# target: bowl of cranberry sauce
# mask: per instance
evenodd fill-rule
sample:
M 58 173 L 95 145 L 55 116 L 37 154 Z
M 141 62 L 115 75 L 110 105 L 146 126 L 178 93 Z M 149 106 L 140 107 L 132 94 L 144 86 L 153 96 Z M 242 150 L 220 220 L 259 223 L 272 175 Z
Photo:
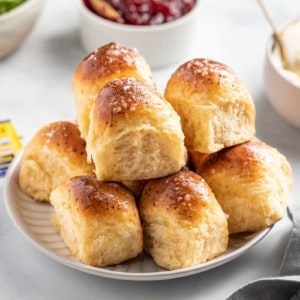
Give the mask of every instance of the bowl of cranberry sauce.
M 165 23 L 180 18 L 191 10 L 194 6 L 196 0 L 84 0 L 85 5 L 93 12 L 97 15 L 111 21 L 123 24 L 134 25 L 155 25 Z
M 117 42 L 131 48 L 135 48 L 141 53 L 152 68 L 167 66 L 185 61 L 189 57 L 196 42 L 197 27 L 199 12 L 199 0 L 79 0 L 80 20 L 80 36 L 83 47 L 86 52 L 91 52 L 105 44 L 111 42 Z

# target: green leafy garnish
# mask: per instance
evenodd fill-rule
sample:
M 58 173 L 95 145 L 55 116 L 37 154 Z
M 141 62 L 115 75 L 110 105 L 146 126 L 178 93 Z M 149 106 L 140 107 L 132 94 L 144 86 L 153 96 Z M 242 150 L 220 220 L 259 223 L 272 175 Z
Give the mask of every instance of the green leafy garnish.
M 0 0 L 0 15 L 9 11 L 13 9 L 21 4 L 27 0 Z

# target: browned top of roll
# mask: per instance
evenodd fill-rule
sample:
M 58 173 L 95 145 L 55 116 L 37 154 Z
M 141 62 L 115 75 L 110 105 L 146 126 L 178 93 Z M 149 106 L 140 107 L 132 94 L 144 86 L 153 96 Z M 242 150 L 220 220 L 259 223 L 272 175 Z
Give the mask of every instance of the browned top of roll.
M 117 73 L 123 69 L 137 68 L 135 67 L 139 64 L 146 64 L 145 60 L 139 53 L 136 49 L 130 49 L 117 43 L 112 42 L 101 47 L 95 51 L 86 56 L 79 65 L 76 70 L 75 73 L 76 76 L 80 76 L 84 80 L 91 80 L 96 78 L 109 76 L 110 74 Z
M 105 85 L 97 97 L 94 109 L 94 116 L 107 124 L 122 117 L 125 117 L 131 114 L 142 114 L 148 111 L 152 108 L 154 109 L 162 106 L 168 102 L 151 87 L 133 78 L 123 78 L 114 80 Z
M 176 173 L 176 174 L 159 179 L 149 181 L 144 189 L 141 201 L 142 205 L 147 205 L 157 207 L 163 207 L 167 210 L 181 216 L 184 220 L 192 220 L 199 216 L 199 210 L 209 204 L 213 196 L 210 189 L 203 178 L 194 172 L 185 169 Z
M 183 82 L 187 84 L 195 89 L 199 91 L 206 89 L 213 89 L 215 86 L 219 86 L 224 83 L 229 81 L 232 85 L 235 81 L 240 85 L 240 81 L 232 69 L 225 65 L 219 62 L 213 60 L 202 58 L 197 58 L 189 61 L 181 65 L 172 75 L 170 80 L 173 81 Z
M 218 170 L 224 169 L 236 174 L 240 174 L 244 176 L 251 176 L 257 173 L 256 169 L 262 164 L 272 164 L 272 160 L 280 156 L 275 149 L 257 139 L 252 140 L 232 147 L 226 148 L 220 151 L 210 155 L 204 161 L 201 166 L 198 166 L 197 172 L 201 173 L 210 170 L 218 168 Z
M 70 197 L 75 201 L 77 209 L 81 211 L 86 214 L 96 215 L 101 214 L 107 214 L 117 212 L 129 211 L 135 204 L 134 198 L 128 190 L 120 184 L 108 182 L 103 182 L 96 179 L 96 177 L 90 176 L 78 176 L 69 179 L 67 183 L 69 189 Z
M 36 148 L 41 149 L 41 145 L 45 145 L 49 148 L 53 149 L 54 148 L 59 151 L 63 151 L 69 155 L 75 154 L 77 159 L 79 155 L 80 156 L 86 156 L 86 149 L 85 151 L 86 144 L 85 140 L 80 137 L 80 133 L 77 125 L 73 123 L 66 121 L 57 121 L 49 124 L 40 129 L 35 135 L 30 142 L 26 148 L 25 153 L 34 153 L 33 148 L 38 147 Z

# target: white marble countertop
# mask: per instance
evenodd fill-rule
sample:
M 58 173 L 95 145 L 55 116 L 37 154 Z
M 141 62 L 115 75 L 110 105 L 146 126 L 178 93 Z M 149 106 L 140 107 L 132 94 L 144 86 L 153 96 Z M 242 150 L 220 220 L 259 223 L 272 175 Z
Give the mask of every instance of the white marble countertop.
M 245 254 L 238 258 L 222 266 L 200 274 L 178 279 L 152 282 L 132 282 L 107 279 L 79 272 L 50 259 L 33 247 L 17 230 L 9 218 L 3 202 L 3 191 L 4 180 L 0 179 L 0 299 L 8 300 L 13 299 L 133 299 L 202 299 L 217 300 L 224 299 L 235 290 L 250 281 L 264 277 L 276 276 L 289 236 L 291 225 L 287 218 L 277 223 L 268 236 Z M 78 18 L 76 2 L 71 0 L 48 0 L 43 12 L 31 35 L 17 52 L 0 62 L 0 119 L 12 119 L 25 144 L 37 130 L 48 122 L 74 119 L 75 113 L 71 84 L 72 73 L 85 54 L 81 47 L 78 35 Z M 300 131 L 289 126 L 276 114 L 267 101 L 264 89 L 263 71 L 266 42 L 271 30 L 255 0 L 249 1 L 229 0 L 225 1 L 211 0 L 202 0 L 199 28 L 195 28 L 199 39 L 198 45 L 194 50 L 194 57 L 209 57 L 227 64 L 237 72 L 250 91 L 255 101 L 257 112 L 256 124 L 258 137 L 278 149 L 287 156 L 294 170 L 295 188 L 290 202 L 295 206 L 300 195 Z M 292 0 L 265 0 L 277 24 L 282 25 L 300 14 L 300 2 Z M 178 66 L 153 71 L 161 92 L 171 72 Z

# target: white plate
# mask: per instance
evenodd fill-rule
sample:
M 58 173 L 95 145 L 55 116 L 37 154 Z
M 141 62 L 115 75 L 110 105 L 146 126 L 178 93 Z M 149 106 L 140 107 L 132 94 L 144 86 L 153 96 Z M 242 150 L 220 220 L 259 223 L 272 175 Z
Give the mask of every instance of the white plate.
M 264 230 L 256 233 L 239 234 L 230 237 L 229 246 L 226 252 L 222 255 L 207 262 L 197 266 L 176 270 L 169 271 L 162 268 L 155 264 L 150 256 L 143 255 L 119 265 L 102 268 L 92 267 L 79 262 L 72 256 L 59 235 L 52 226 L 51 217 L 53 210 L 52 206 L 46 203 L 38 203 L 27 196 L 21 191 L 18 185 L 18 175 L 20 156 L 12 163 L 8 171 L 4 188 L 4 197 L 8 213 L 18 229 L 43 253 L 57 261 L 72 268 L 88 273 L 99 276 L 116 279 L 140 281 L 145 281 L 162 280 L 182 277 L 206 271 L 226 263 L 239 256 L 252 247 L 264 237 L 270 231 L 270 227 Z

